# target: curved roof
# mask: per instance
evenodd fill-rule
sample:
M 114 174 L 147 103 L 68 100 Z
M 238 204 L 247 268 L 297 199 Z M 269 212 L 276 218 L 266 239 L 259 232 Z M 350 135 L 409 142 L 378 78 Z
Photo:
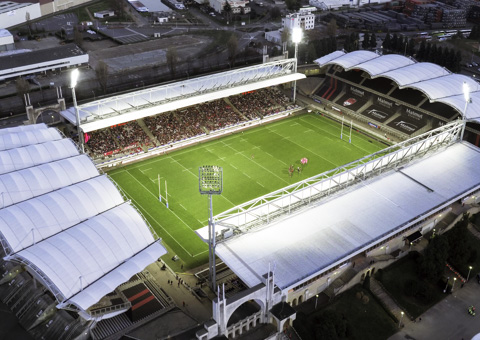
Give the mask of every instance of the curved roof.
M 380 76 L 389 78 L 393 80 L 401 87 L 406 85 L 447 75 L 452 73 L 446 69 L 435 64 L 426 62 L 421 63 L 417 63 L 396 69 L 379 75 Z
M 376 75 L 383 73 L 405 66 L 410 65 L 416 63 L 413 60 L 404 56 L 392 54 L 384 55 L 370 60 L 356 66 L 358 68 L 363 70 L 367 72 L 373 77 Z
M 8 249 L 4 249 L 6 253 L 17 252 L 55 234 L 124 202 L 123 198 L 113 183 L 104 175 L 93 178 L 20 203 L 11 206 L 0 211 L 0 232 L 8 245 Z
M 16 258 L 22 258 L 35 265 L 56 287 L 63 296 L 67 300 L 113 270 L 128 259 L 140 252 L 154 242 L 153 237 L 141 216 L 129 203 L 125 203 L 112 209 L 52 236 L 15 254 Z M 89 288 L 89 293 L 96 302 L 104 295 Z M 83 309 L 90 307 L 88 300 L 77 300 L 79 307 Z M 116 281 L 117 285 L 123 283 Z
M 23 131 L 19 130 L 16 132 L 0 134 L 0 150 L 5 150 L 34 144 L 43 143 L 49 141 L 62 139 L 63 137 L 57 129 L 51 128 L 40 128 L 38 129 L 28 129 Z
M 423 92 L 432 100 L 433 100 L 454 95 L 463 95 L 463 83 L 466 82 L 469 86 L 471 92 L 479 91 L 479 87 L 477 82 L 471 78 L 467 76 L 459 74 L 451 74 L 444 76 L 440 77 L 415 83 L 408 85 L 408 87 L 413 88 L 419 90 Z
M 59 305 L 62 306 L 67 304 L 65 303 L 71 303 L 85 309 L 98 302 L 99 298 L 113 291 L 118 286 L 123 283 L 128 281 L 132 276 L 141 271 L 150 264 L 156 261 L 162 255 L 166 254 L 165 248 L 157 242 L 155 242 L 113 270 L 102 278 L 102 280 L 98 280 L 92 283 L 88 288 L 81 291 L 72 297 L 66 302 Z
M 92 177 L 98 176 L 98 171 L 93 163 L 87 155 L 80 155 L 65 159 L 1 175 L 0 176 L 0 205 L 4 207 L 44 194 L 51 191 L 83 181 Z
M 7 254 L 6 260 L 14 260 L 24 263 L 30 272 L 45 283 L 60 303 L 59 308 L 72 304 L 84 311 L 129 278 L 166 253 L 166 249 L 159 243 L 147 224 L 133 206 L 126 202 L 114 183 L 105 175 L 101 176 L 90 158 L 84 154 L 80 155 L 72 140 L 63 140 L 57 130 L 41 125 L 24 130 L 20 127 L 0 136 L 1 141 L 14 141 L 26 137 L 21 143 L 13 142 L 7 145 L 27 146 L 0 152 L 0 197 L 0 241 Z
M 372 78 L 381 77 L 389 78 L 396 82 L 399 88 L 411 88 L 423 92 L 431 102 L 440 102 L 448 105 L 452 107 L 462 114 L 465 114 L 467 120 L 475 120 L 480 123 L 480 117 L 478 113 L 480 108 L 480 92 L 480 88 L 476 80 L 464 75 L 454 74 L 444 68 L 432 63 L 416 62 L 408 63 L 403 56 L 397 55 L 392 55 L 378 56 L 376 53 L 367 51 L 355 51 L 345 54 L 340 54 L 335 52 L 320 58 L 314 61 L 321 67 L 330 64 L 335 64 L 340 65 L 346 70 L 356 68 L 361 69 L 368 73 Z M 465 82 L 469 85 L 471 102 L 467 106 L 463 94 L 463 83 Z
M 17 133 L 23 131 L 29 131 L 33 130 L 46 129 L 48 128 L 46 124 L 45 123 L 42 123 L 38 124 L 24 125 L 8 128 L 0 129 L 0 135 L 4 134 Z
M 331 60 L 327 63 L 332 63 L 337 64 L 341 66 L 347 70 L 355 68 L 360 64 L 380 57 L 377 53 L 369 51 L 361 50 L 357 50 L 359 51 L 354 51 L 340 56 Z M 318 59 L 314 61 L 318 63 Z M 319 65 L 322 66 L 324 65 Z
M 62 139 L 60 140 L 50 141 L 40 144 L 29 145 L 25 147 L 6 150 L 7 151 L 0 151 L 0 174 L 2 174 L 54 161 L 74 156 L 79 154 L 78 150 L 73 142 L 69 139 Z

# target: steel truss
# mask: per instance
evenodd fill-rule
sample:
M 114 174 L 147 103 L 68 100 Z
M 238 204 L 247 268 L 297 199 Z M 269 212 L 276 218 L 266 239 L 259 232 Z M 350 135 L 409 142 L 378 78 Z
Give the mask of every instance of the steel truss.
M 390 170 L 401 167 L 415 159 L 421 158 L 426 155 L 453 144 L 458 141 L 463 125 L 463 121 L 455 121 L 441 127 L 395 145 L 355 161 L 278 190 L 230 209 L 214 217 L 214 222 L 222 232 L 217 237 L 217 243 L 225 240 L 229 229 L 236 235 L 247 232 L 251 229 L 266 224 L 318 201 L 364 180 Z
M 99 100 L 78 106 L 81 118 L 86 115 L 92 117 L 87 119 L 87 123 L 91 122 L 97 119 L 102 119 L 127 113 L 136 111 L 140 109 L 152 107 L 174 101 L 231 88 L 288 75 L 293 74 L 295 70 L 295 58 L 290 59 L 281 60 L 205 76 L 142 90 L 131 93 L 115 96 Z M 81 122 L 85 125 L 85 120 Z

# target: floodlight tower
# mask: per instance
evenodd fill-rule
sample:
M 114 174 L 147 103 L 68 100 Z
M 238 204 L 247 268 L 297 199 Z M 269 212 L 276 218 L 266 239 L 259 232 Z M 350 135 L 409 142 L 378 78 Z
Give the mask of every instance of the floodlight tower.
M 79 140 L 79 144 L 81 152 L 82 153 L 84 153 L 84 149 L 83 134 L 80 127 L 80 121 L 79 112 L 77 104 L 75 88 L 76 87 L 79 74 L 79 70 L 78 69 L 74 69 L 71 73 L 71 82 L 70 87 L 72 90 L 72 94 L 75 113 L 76 119 L 77 128 L 77 132 Z
M 199 167 L 199 192 L 203 195 L 208 195 L 209 199 L 209 215 L 208 226 L 209 248 L 209 278 L 212 291 L 216 291 L 216 273 L 215 248 L 216 244 L 215 227 L 213 220 L 212 195 L 220 195 L 223 190 L 223 171 L 222 167 L 209 165 Z
M 463 140 L 465 128 L 466 128 L 467 117 L 467 110 L 468 104 L 470 101 L 470 92 L 469 85 L 465 82 L 463 82 L 463 91 L 465 102 L 465 106 L 463 114 L 463 124 L 461 132 L 460 141 Z
M 297 26 L 293 28 L 292 33 L 292 41 L 295 45 L 295 56 L 294 54 L 295 60 L 295 73 L 297 72 L 298 62 L 298 44 L 302 39 L 302 37 L 303 33 L 301 28 Z M 297 102 L 296 101 L 296 80 L 294 81 L 293 98 L 293 103 Z

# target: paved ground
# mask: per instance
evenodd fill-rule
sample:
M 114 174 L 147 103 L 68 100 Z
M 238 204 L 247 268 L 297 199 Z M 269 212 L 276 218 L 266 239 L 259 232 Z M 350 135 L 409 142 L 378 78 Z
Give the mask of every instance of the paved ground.
M 421 316 L 421 321 L 416 323 L 410 322 L 399 332 L 389 338 L 389 340 L 413 339 L 446 339 L 453 340 L 470 339 L 475 335 L 480 332 L 480 314 L 474 317 L 470 316 L 467 312 L 468 306 L 473 305 L 480 309 L 480 285 L 473 279 L 462 288 L 457 288 L 453 293 L 433 307 Z

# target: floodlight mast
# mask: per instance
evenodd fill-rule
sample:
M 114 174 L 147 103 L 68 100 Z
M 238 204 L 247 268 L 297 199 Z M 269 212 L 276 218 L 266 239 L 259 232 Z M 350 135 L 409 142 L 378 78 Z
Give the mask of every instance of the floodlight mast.
M 71 82 L 70 86 L 72 90 L 72 94 L 74 107 L 75 112 L 77 129 L 78 141 L 80 147 L 81 153 L 82 153 L 86 152 L 84 151 L 83 132 L 81 131 L 80 122 L 79 112 L 77 104 L 75 88 L 76 87 L 79 74 L 79 70 L 78 69 L 74 69 L 71 73 Z
M 223 190 L 223 167 L 207 165 L 199 167 L 199 192 L 203 195 L 208 195 L 209 199 L 209 214 L 208 227 L 209 249 L 209 276 L 210 286 L 213 291 L 216 292 L 216 268 L 215 249 L 216 245 L 215 226 L 213 219 L 212 195 L 220 195 Z
M 467 117 L 467 110 L 468 104 L 470 101 L 470 89 L 468 83 L 464 81 L 463 84 L 463 91 L 465 102 L 465 106 L 463 114 L 463 124 L 460 137 L 460 141 L 462 141 L 464 136 L 464 132 L 466 127 Z
M 298 61 L 298 43 L 301 41 L 302 37 L 302 29 L 298 26 L 293 28 L 292 33 L 292 41 L 295 45 L 295 56 L 294 54 L 295 62 L 295 70 L 294 68 L 295 73 L 297 73 Z M 296 99 L 296 80 L 294 81 L 293 98 L 293 102 L 295 105 Z

